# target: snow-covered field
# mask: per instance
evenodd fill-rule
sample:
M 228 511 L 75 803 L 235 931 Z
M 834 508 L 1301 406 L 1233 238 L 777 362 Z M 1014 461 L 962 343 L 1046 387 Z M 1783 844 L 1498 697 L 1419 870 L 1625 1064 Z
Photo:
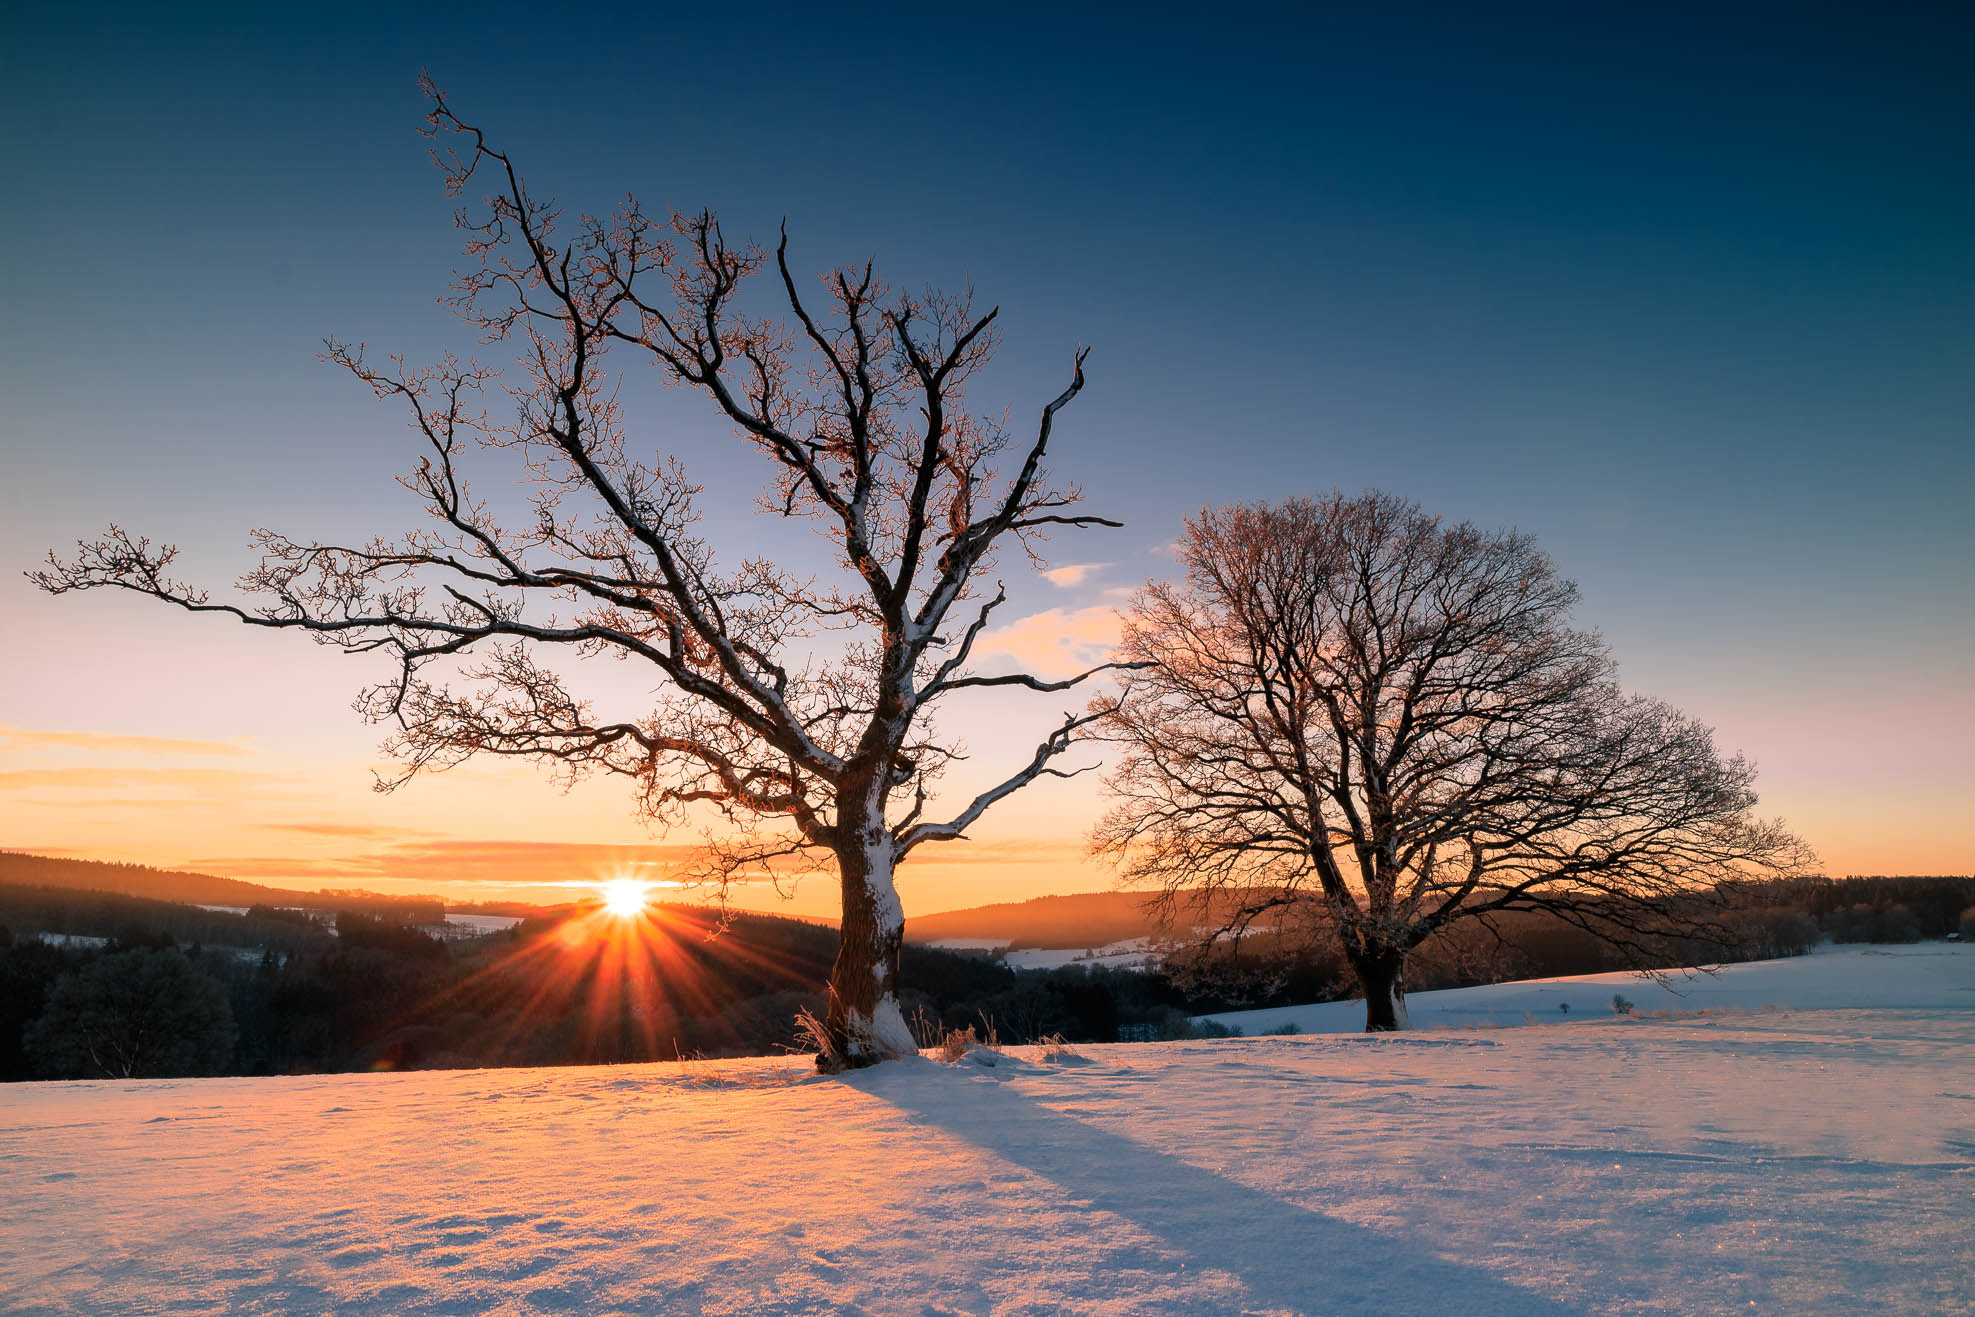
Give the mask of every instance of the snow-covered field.
M 1937 942 L 1886 946 L 1822 945 L 1807 956 L 1721 967 L 1711 972 L 1678 972 L 1657 978 L 1627 972 L 1501 983 L 1479 987 L 1407 994 L 1410 1021 L 1418 1029 L 1507 1027 L 1529 1023 L 1581 1022 L 1613 1017 L 1613 996 L 1624 996 L 1638 1014 L 1744 1011 L 1783 1006 L 1798 1010 L 1857 1009 L 1975 1009 L 1975 944 Z M 1363 1001 L 1334 1002 L 1223 1013 L 1202 1017 L 1236 1027 L 1252 1037 L 1294 1025 L 1298 1033 L 1358 1032 L 1365 1026 Z
M 1023 1049 L 995 1065 L 892 1064 L 848 1078 L 816 1078 L 796 1059 L 586 1069 L 32 1085 L 0 1088 L 0 1307 L 23 1312 L 279 1312 L 1186 1313 L 1971 1312 L 1975 1293 L 1975 948 L 1938 945 L 1813 957 L 1801 993 L 1757 992 L 1783 1009 L 1639 1021 L 1582 1018 L 1614 989 L 1588 984 L 1570 1023 L 1377 1037 L 1329 1035 L 1090 1047 L 1059 1065 Z M 1862 1010 L 1844 994 L 1876 983 L 1891 999 Z
M 1054 969 L 1073 964 L 1114 969 L 1134 969 L 1147 967 L 1161 960 L 1164 953 L 1147 938 L 1135 938 L 1092 948 L 1032 948 L 1012 949 L 1003 956 L 1003 963 L 1017 970 Z

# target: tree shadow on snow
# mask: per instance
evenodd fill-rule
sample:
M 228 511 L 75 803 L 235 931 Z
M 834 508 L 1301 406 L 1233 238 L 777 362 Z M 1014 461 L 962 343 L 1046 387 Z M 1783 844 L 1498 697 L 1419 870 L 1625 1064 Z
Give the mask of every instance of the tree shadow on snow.
M 1481 1269 L 1434 1257 L 1424 1241 L 1402 1238 L 1321 1215 L 1136 1141 L 1046 1108 L 1004 1083 L 966 1072 L 929 1074 L 915 1066 L 878 1068 L 859 1086 L 929 1125 L 1053 1182 L 1069 1196 L 1131 1222 L 1186 1258 L 1186 1269 L 1226 1271 L 1244 1283 L 1255 1307 L 1324 1313 L 1389 1313 L 1458 1311 L 1469 1317 L 1503 1314 L 1566 1314 L 1584 1311 L 1517 1287 Z

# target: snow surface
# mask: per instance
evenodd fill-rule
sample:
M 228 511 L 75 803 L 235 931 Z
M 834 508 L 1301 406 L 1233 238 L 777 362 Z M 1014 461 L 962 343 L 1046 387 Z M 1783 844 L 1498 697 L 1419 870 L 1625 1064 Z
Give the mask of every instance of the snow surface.
M 1880 955 L 1852 950 L 1807 959 L 1801 994 L 1828 983 L 1827 1006 L 1639 1021 L 1611 1018 L 1532 1027 L 1083 1047 L 1052 1065 L 1031 1048 L 948 1067 L 925 1058 L 824 1079 L 798 1058 L 599 1068 L 8 1086 L 0 1090 L 0 1307 L 16 1312 L 1319 1313 L 1971 1312 L 1975 1300 L 1975 948 L 1934 945 Z M 1875 983 L 1894 1001 L 1868 1010 L 1828 1005 Z M 1720 985 L 1786 966 L 1730 970 Z M 1586 1013 L 1608 990 L 1585 984 Z

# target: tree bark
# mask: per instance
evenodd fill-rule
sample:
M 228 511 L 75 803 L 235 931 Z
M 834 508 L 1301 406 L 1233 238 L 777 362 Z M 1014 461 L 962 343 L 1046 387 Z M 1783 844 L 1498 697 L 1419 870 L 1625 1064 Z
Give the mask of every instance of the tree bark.
M 1363 991 L 1366 1008 L 1365 1032 L 1371 1033 L 1408 1030 L 1411 1026 L 1404 995 L 1403 971 L 1406 952 L 1394 949 L 1380 949 L 1350 960 Z
M 891 837 L 881 828 L 864 830 L 837 851 L 842 885 L 842 915 L 839 951 L 829 980 L 829 1001 L 825 1024 L 827 1046 L 818 1058 L 818 1068 L 829 1071 L 857 1068 L 916 1053 L 918 1048 L 898 1006 L 897 989 L 904 920 L 894 881 L 894 857 Z

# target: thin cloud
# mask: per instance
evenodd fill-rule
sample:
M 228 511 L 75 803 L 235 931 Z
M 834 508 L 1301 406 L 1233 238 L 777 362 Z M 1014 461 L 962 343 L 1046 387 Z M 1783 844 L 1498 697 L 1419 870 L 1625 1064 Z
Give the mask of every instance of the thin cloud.
M 141 789 L 147 787 L 178 787 L 182 789 L 260 787 L 268 781 L 266 774 L 238 770 L 174 768 L 148 769 L 122 768 L 64 767 L 0 771 L 0 790 L 71 789 L 102 790 L 108 788 Z
M 310 859 L 290 857 L 229 856 L 192 858 L 175 868 L 242 880 L 302 880 L 340 883 L 380 876 L 360 859 Z
M 703 847 L 691 844 L 614 844 L 487 840 L 422 839 L 337 857 L 229 856 L 189 860 L 186 866 L 233 878 L 337 883 L 392 882 L 426 889 L 590 887 L 608 877 L 629 874 L 657 883 L 667 883 L 703 857 Z M 376 835 L 403 835 L 401 830 L 379 829 Z M 735 883 L 766 881 L 766 877 L 744 877 Z
M 1106 561 L 1105 563 L 1091 563 L 1069 564 L 1045 571 L 1043 575 L 1051 584 L 1059 588 L 1071 588 L 1081 584 L 1094 574 L 1115 565 Z
M 304 821 L 304 822 L 258 823 L 253 826 L 267 830 L 291 832 L 326 837 L 367 839 L 405 836 L 414 831 L 399 827 L 387 827 L 377 825 Z
M 1087 855 L 1087 845 L 1084 841 L 1031 837 L 984 842 L 968 840 L 962 842 L 923 846 L 913 851 L 910 859 L 899 871 L 902 881 L 935 869 L 970 866 L 992 866 L 998 868 L 1038 865 L 1058 866 L 1083 861 Z
M 422 863 L 454 865 L 505 864 L 521 861 L 564 863 L 580 862 L 597 863 L 627 862 L 638 863 L 677 862 L 699 853 L 700 847 L 687 843 L 576 843 L 490 839 L 484 840 L 433 839 L 391 847 L 389 853 L 393 859 Z
M 1062 679 L 1104 663 L 1120 636 L 1120 621 L 1113 607 L 1094 606 L 1075 610 L 1049 609 L 984 633 L 975 647 L 977 655 L 1010 657 L 1027 670 L 1048 679 Z
M 0 739 L 13 746 L 27 748 L 75 749 L 106 753 L 243 757 L 255 753 L 248 747 L 230 742 L 194 739 L 121 735 L 78 731 L 36 730 L 5 726 L 0 728 Z
M 193 797 L 141 797 L 107 798 L 91 795 L 85 798 L 68 800 L 40 799 L 24 802 L 38 809 L 84 809 L 101 812 L 119 809 L 209 809 L 232 808 L 234 801 Z

